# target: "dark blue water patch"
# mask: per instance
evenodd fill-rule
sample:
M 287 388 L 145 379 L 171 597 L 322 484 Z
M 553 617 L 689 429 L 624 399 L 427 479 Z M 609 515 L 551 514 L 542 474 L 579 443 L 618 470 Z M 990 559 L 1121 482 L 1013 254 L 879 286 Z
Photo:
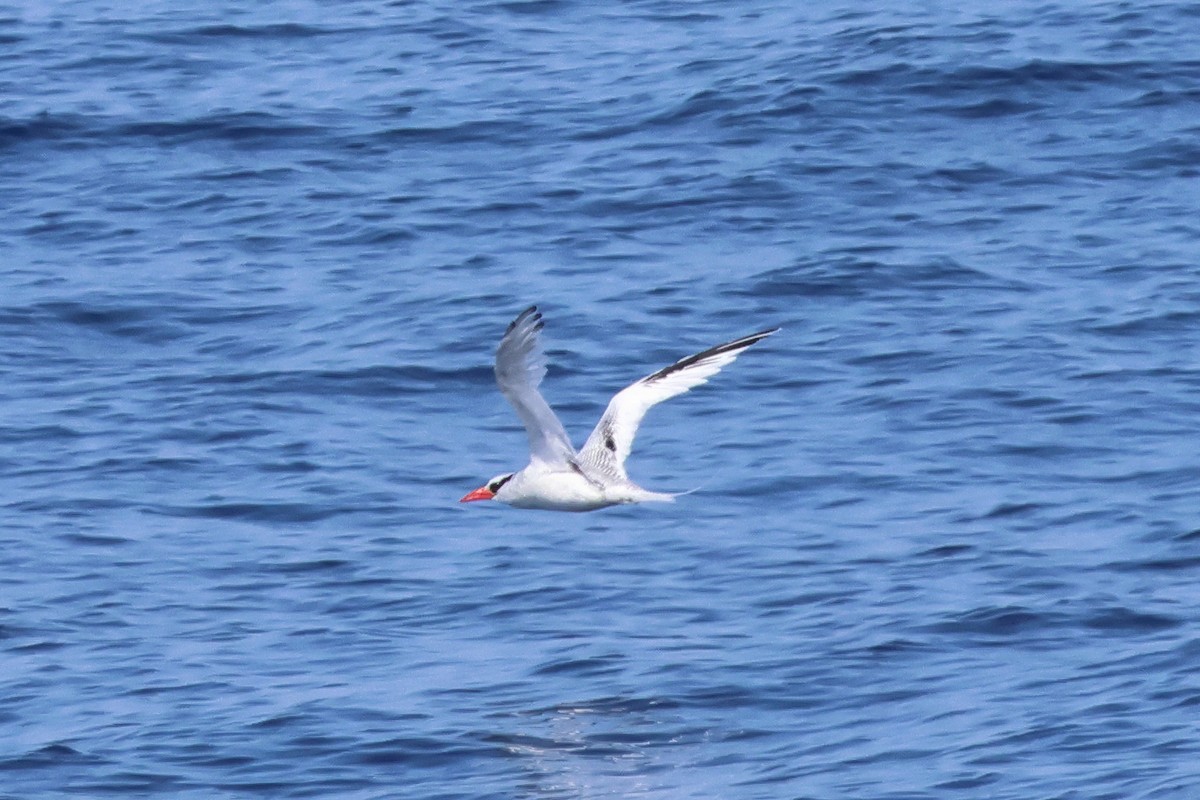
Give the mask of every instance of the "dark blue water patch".
M 356 764 L 373 765 L 398 765 L 419 769 L 428 769 L 449 765 L 463 768 L 473 760 L 503 757 L 507 754 L 504 749 L 490 744 L 468 741 L 459 741 L 420 737 L 394 737 L 386 739 L 358 743 L 353 753 L 343 754 L 342 759 Z
M 67 441 L 81 439 L 86 435 L 82 431 L 56 424 L 57 425 L 36 425 L 24 428 L 7 426 L 0 427 L 0 441 L 16 444 L 16 443 L 29 442 L 48 443 L 58 441 Z
M 164 505 L 146 506 L 143 510 L 148 514 L 174 517 L 246 521 L 282 525 L 316 522 L 342 515 L 354 513 L 359 510 L 353 507 L 294 503 L 216 502 L 193 506 L 170 506 Z
M 271 317 L 292 318 L 301 310 L 288 306 L 250 305 L 215 305 L 205 296 L 180 293 L 148 293 L 131 304 L 128 299 L 105 293 L 72 300 L 54 300 L 22 306 L 11 306 L 0 312 L 0 325 L 43 346 L 60 346 L 78 340 L 79 333 L 132 341 L 146 345 L 161 346 L 204 336 L 206 330 L 230 323 L 252 324 Z
M 513 2 L 496 2 L 495 7 L 515 15 L 540 17 L 541 16 L 550 16 L 571 10 L 573 5 L 565 0 L 517 0 Z
M 961 193 L 983 186 L 1007 183 L 1014 179 L 1016 175 L 1011 171 L 986 162 L 974 162 L 962 165 L 940 167 L 921 174 L 919 180 L 930 187 L 956 193 Z M 981 220 L 973 219 L 970 224 L 979 225 Z M 990 218 L 994 222 L 1000 222 L 999 216 Z M 956 225 L 962 225 L 961 221 Z
M 153 793 L 182 790 L 187 784 L 177 774 L 143 772 L 120 770 L 79 781 L 72 787 L 75 791 L 95 793 L 101 795 L 128 796 L 129 793 Z
M 218 427 L 207 422 L 203 423 L 192 422 L 193 427 L 177 429 L 173 428 L 165 428 L 159 434 L 163 440 L 184 443 L 206 444 L 215 446 L 247 443 L 273 436 L 277 432 L 272 429 L 260 428 Z M 261 410 L 267 410 L 265 405 L 259 404 L 255 406 Z
M 1166 557 L 1117 562 L 1108 565 L 1110 569 L 1125 571 L 1170 572 L 1200 569 L 1200 555 L 1189 554 L 1176 557 Z
M 103 302 L 97 303 L 65 302 L 46 303 L 30 310 L 27 318 L 38 319 L 45 317 L 108 336 L 133 339 L 148 343 L 164 343 L 187 336 L 187 329 L 163 318 L 161 308 L 148 306 L 120 306 Z
M 331 559 L 328 558 L 310 561 L 283 563 L 267 566 L 268 570 L 286 574 L 297 573 L 311 573 L 348 572 L 353 565 L 350 561 L 342 559 Z
M 1090 628 L 1117 634 L 1122 633 L 1133 634 L 1158 632 L 1171 629 L 1183 624 L 1182 620 L 1172 616 L 1139 612 L 1119 606 L 1097 610 L 1087 615 L 1083 620 L 1084 625 Z
M 56 212 L 47 212 L 39 215 L 39 221 L 20 230 L 23 235 L 31 237 L 45 237 L 61 244 L 90 242 L 124 235 L 120 229 L 94 218 L 83 219 L 79 218 L 70 218 Z
M 153 683 L 140 685 L 127 691 L 130 696 L 151 696 L 180 694 L 185 695 L 198 695 L 215 690 L 220 691 L 226 691 L 230 688 L 227 684 L 219 682 L 194 682 L 196 683 L 165 684 Z
M 576 658 L 566 658 L 556 659 L 540 665 L 534 670 L 533 675 L 552 676 L 563 674 L 569 674 L 594 677 L 598 676 L 619 674 L 622 670 L 623 658 L 615 653 L 610 655 Z
M 929 652 L 935 648 L 928 643 L 908 638 L 895 638 L 869 646 L 864 652 L 868 658 L 881 658 L 888 659 L 898 657 L 915 655 Z
M 130 544 L 131 540 L 120 536 L 78 533 L 67 533 L 60 535 L 62 539 L 70 543 L 83 546 L 108 548 L 113 547 L 119 547 Z
M 929 87 L 932 92 L 977 91 L 980 86 L 1002 88 L 1036 86 L 1053 86 L 1080 89 L 1099 84 L 1104 85 L 1125 81 L 1136 82 L 1157 77 L 1174 69 L 1190 70 L 1200 67 L 1200 63 L 1179 62 L 1175 65 L 1152 62 L 1078 62 L 1035 59 L 1013 67 L 970 66 L 947 72 L 948 80 L 938 82 L 936 87 Z
M 1099 323 L 1089 327 L 1095 333 L 1116 337 L 1136 337 L 1143 338 L 1149 335 L 1161 334 L 1171 336 L 1176 336 L 1183 331 L 1195 329 L 1200 319 L 1200 311 L 1188 311 L 1154 313 L 1118 323 Z
M 968 105 L 962 105 L 947 109 L 945 113 L 967 119 L 985 119 L 1029 114 L 1045 108 L 1045 104 L 1027 101 L 1023 102 L 1010 99 L 991 99 Z
M 101 138 L 116 137 L 143 137 L 157 144 L 169 146 L 198 141 L 232 144 L 244 148 L 267 147 L 273 150 L 286 145 L 288 141 L 301 137 L 306 140 L 322 140 L 328 135 L 326 129 L 315 125 L 301 125 L 267 112 L 254 111 L 213 114 L 186 120 L 142 121 L 115 124 L 111 129 L 100 134 Z
M 169 458 L 153 457 L 135 458 L 105 458 L 94 463 L 94 468 L 110 475 L 129 474 L 146 475 L 158 472 L 165 473 L 192 472 L 202 468 L 207 462 L 196 458 Z M 240 433 L 232 436 L 225 433 L 213 434 L 203 440 L 211 443 L 250 440 L 266 432 L 253 432 L 249 434 Z M 280 472 L 301 471 L 288 469 L 287 465 L 280 465 Z
M 939 546 L 922 551 L 916 554 L 916 557 L 925 559 L 938 560 L 943 560 L 978 554 L 977 548 L 971 545 L 959 544 L 948 544 Z
M 276 463 L 260 464 L 257 468 L 260 472 L 268 473 L 291 474 L 310 474 L 321 470 L 322 466 L 314 462 L 302 460 Z
M 291 121 L 268 112 L 248 111 L 220 113 L 180 120 L 123 120 L 115 117 L 45 113 L 26 119 L 0 119 L 0 149 L 28 146 L 71 149 L 128 147 L 140 140 L 142 144 L 173 147 L 200 142 L 228 145 L 244 149 L 267 148 L 274 149 L 291 142 L 299 147 L 328 139 L 330 131 L 320 125 Z
M 1076 62 L 1035 59 L 1011 66 L 995 66 L 976 64 L 949 68 L 903 64 L 859 70 L 847 70 L 831 78 L 830 83 L 864 89 L 887 89 L 932 98 L 961 98 L 973 102 L 981 96 L 1008 98 L 1014 96 L 1036 98 L 1042 103 L 1055 94 L 1071 96 L 1106 88 L 1136 89 L 1174 80 L 1186 80 L 1200 74 L 1200 60 L 1107 62 Z
M 446 387 L 456 385 L 460 388 L 489 386 L 495 381 L 491 367 L 481 365 L 450 370 L 424 366 L 381 366 L 347 370 L 280 371 L 235 373 L 208 376 L 200 379 L 200 385 L 236 389 L 259 397 L 274 395 L 302 396 L 309 395 L 323 397 L 336 396 L 373 398 L 446 391 Z
M 335 246 L 345 246 L 358 245 L 372 247 L 397 244 L 416 240 L 420 237 L 416 231 L 406 228 L 399 228 L 387 226 L 381 227 L 372 226 L 364 230 L 360 223 L 347 223 L 335 229 L 324 229 L 314 235 L 323 242 Z
M 835 706 L 842 702 L 838 696 L 830 694 L 829 687 L 813 680 L 809 685 L 786 683 L 775 685 L 764 685 L 752 683 L 742 686 L 727 684 L 715 684 L 686 689 L 675 697 L 681 708 L 698 708 L 711 711 L 734 710 L 751 712 L 755 709 L 774 709 L 797 713 Z
M 590 596 L 589 592 L 578 588 L 556 585 L 544 585 L 525 589 L 508 590 L 493 594 L 488 603 L 489 610 L 487 616 L 501 619 L 509 617 L 516 617 L 533 612 L 542 613 L 551 613 L 558 608 L 564 610 L 573 608 Z
M 106 496 L 75 496 L 45 495 L 38 491 L 35 496 L 30 497 L 10 503 L 6 507 L 15 511 L 26 513 L 48 513 L 61 520 L 69 520 L 73 526 L 79 526 L 104 511 L 128 509 L 133 505 L 125 498 Z M 79 532 L 77 527 L 73 527 L 71 532 Z
M 846 601 L 853 594 L 846 592 L 824 591 L 806 591 L 782 597 L 768 597 L 757 601 L 756 606 L 765 609 L 769 612 L 773 610 L 784 609 L 791 609 L 797 606 L 836 604 Z
M 526 143 L 533 137 L 537 129 L 530 121 L 495 120 L 470 120 L 447 126 L 408 126 L 392 128 L 372 134 L 367 142 L 386 145 L 390 147 L 402 146 L 417 147 L 439 146 L 454 147 L 466 144 L 507 145 Z
M 1001 606 L 997 607 L 982 607 L 963 612 L 941 622 L 931 624 L 927 627 L 930 632 L 983 637 L 1007 640 L 1018 639 L 1029 641 L 1034 635 L 1049 636 L 1068 622 L 1067 617 L 1059 613 L 1039 612 L 1020 606 Z
M 963 790 L 973 790 L 992 785 L 1000 781 L 1002 777 L 1001 773 L 984 771 L 967 778 L 959 778 L 935 784 L 934 788 L 940 790 L 958 791 Z
M 1038 503 L 1001 503 L 996 506 L 981 516 L 980 519 L 996 519 L 1014 516 L 1023 516 L 1035 511 L 1042 509 L 1044 506 Z
M 71 766 L 90 767 L 106 763 L 104 760 L 79 751 L 66 744 L 56 743 L 46 745 L 17 756 L 0 759 L 0 772 L 34 770 L 56 770 Z
M 694 119 L 712 117 L 721 112 L 732 110 L 738 106 L 737 98 L 709 89 L 694 94 L 673 108 L 642 120 L 639 126 L 674 126 Z
M 776 269 L 758 275 L 745 291 L 749 296 L 762 297 L 787 296 L 836 297 L 862 297 L 903 288 L 907 291 L 917 289 L 932 290 L 975 289 L 987 291 L 1025 291 L 1021 284 L 1000 279 L 949 259 L 944 259 L 923 263 L 892 263 L 856 256 L 826 257 L 797 263 L 793 266 Z
M 745 194 L 757 195 L 759 200 L 766 205 L 788 206 L 795 193 L 784 183 L 761 177 L 751 177 L 736 179 L 732 182 L 706 175 L 668 183 L 650 188 L 640 188 L 599 200 L 592 200 L 581 205 L 580 212 L 600 220 L 683 219 L 705 212 L 731 211 L 740 213 L 739 209 L 745 204 Z M 758 224 L 747 220 L 740 220 L 750 228 Z M 620 229 L 634 232 L 636 226 Z
M 1200 88 L 1186 88 L 1178 90 L 1153 89 L 1146 92 L 1135 99 L 1119 105 L 1132 109 L 1145 108 L 1170 108 L 1200 104 Z
M 34 630 L 24 625 L 9 622 L 0 624 L 0 641 L 26 636 L 32 634 Z M 9 609 L 0 609 L 0 612 L 10 616 L 13 612 Z
M 197 44 L 197 39 L 260 39 L 275 42 L 285 42 L 289 40 L 300 40 L 324 36 L 353 33 L 353 29 L 318 26 L 296 23 L 267 23 L 258 25 L 245 25 L 225 24 L 207 25 L 175 32 L 147 34 L 142 37 L 148 40 L 168 44 Z
M 37 654 L 61 650 L 70 646 L 67 642 L 46 640 L 38 640 L 40 641 L 31 642 L 8 648 L 9 652 L 26 655 L 31 654 Z
M 7 148 L 19 145 L 32 144 L 41 145 L 65 141 L 81 136 L 91 125 L 89 118 L 81 115 L 44 112 L 25 119 L 0 118 L 0 148 Z

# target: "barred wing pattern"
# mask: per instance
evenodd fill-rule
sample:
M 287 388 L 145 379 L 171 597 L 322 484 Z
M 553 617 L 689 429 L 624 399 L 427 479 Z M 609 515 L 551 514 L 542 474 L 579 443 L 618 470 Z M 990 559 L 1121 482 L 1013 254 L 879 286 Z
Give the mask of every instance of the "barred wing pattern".
M 702 384 L 734 360 L 747 348 L 776 332 L 779 328 L 772 328 L 725 343 L 682 359 L 628 386 L 612 398 L 603 416 L 579 453 L 579 461 L 586 466 L 618 479 L 629 480 L 624 465 L 643 417 L 652 406 Z

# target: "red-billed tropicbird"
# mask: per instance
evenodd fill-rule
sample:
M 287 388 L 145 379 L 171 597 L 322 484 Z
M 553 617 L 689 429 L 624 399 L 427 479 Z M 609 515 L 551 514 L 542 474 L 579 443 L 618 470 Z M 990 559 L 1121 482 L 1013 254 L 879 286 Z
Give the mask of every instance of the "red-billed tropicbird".
M 561 423 L 537 389 L 546 373 L 546 360 L 538 338 L 544 322 L 535 305 L 525 310 L 509 325 L 496 351 L 495 374 L 500 390 L 514 408 L 527 430 L 531 453 L 529 465 L 516 472 L 500 474 L 462 498 L 460 502 L 494 499 L 514 507 L 566 511 L 587 511 L 618 504 L 673 500 L 676 495 L 649 491 L 630 481 L 624 467 L 640 422 L 651 406 L 703 384 L 747 348 L 779 330 L 768 329 L 719 345 L 683 359 L 631 384 L 615 395 L 582 449 L 575 451 Z

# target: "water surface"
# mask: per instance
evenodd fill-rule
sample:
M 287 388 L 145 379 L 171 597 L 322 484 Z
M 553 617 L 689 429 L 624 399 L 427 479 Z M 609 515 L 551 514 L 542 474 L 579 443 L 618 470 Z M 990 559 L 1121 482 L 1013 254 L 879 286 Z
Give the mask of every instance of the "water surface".
M 670 798 L 1191 798 L 1200 779 L 1196 730 L 1200 540 L 1200 189 L 1200 16 L 1190 4 L 931 4 L 906 12 L 859 4 L 518 2 L 115 4 L 87 1 L 63 5 L 9 4 L 0 18 L 0 513 L 0 794 L 5 797 Z M 491 354 L 509 319 L 534 301 L 545 311 L 552 366 L 544 390 L 580 444 L 613 391 L 683 355 L 767 326 L 784 328 L 704 387 L 653 410 L 635 448 L 630 473 L 653 490 L 702 489 L 674 505 L 561 516 L 454 502 L 489 476 L 524 464 L 524 434 L 492 383 Z

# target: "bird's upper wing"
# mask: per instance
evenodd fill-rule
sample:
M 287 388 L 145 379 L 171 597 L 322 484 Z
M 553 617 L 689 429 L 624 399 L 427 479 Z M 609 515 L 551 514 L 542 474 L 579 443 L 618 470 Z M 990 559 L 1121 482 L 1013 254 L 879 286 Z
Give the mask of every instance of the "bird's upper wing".
M 546 373 L 546 359 L 539 340 L 539 333 L 543 326 L 541 315 L 533 305 L 521 313 L 508 327 L 497 349 L 495 364 L 495 375 L 500 390 L 516 411 L 526 429 L 530 444 L 531 460 L 551 464 L 562 464 L 570 461 L 575 454 L 563 425 L 537 389 Z
M 628 386 L 613 397 L 600 421 L 579 453 L 579 462 L 621 479 L 627 478 L 624 463 L 629 454 L 640 423 L 647 411 L 654 405 L 704 383 L 736 358 L 742 351 L 779 330 L 774 328 L 749 335 L 684 358 Z

